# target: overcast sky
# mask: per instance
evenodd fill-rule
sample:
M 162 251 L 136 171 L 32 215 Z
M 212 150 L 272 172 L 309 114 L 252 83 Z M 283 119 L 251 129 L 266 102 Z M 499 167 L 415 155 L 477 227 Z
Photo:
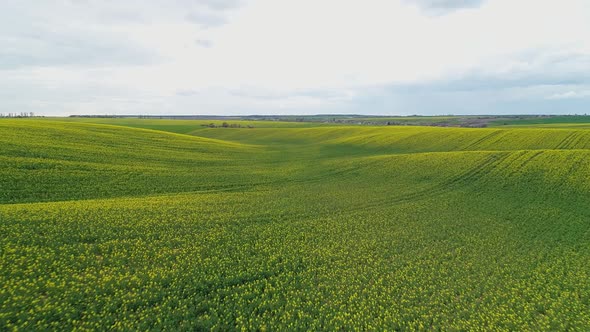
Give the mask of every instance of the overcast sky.
M 1 0 L 0 8 L 0 113 L 24 111 L 47 115 L 89 114 L 295 114 L 342 113 L 403 115 L 458 114 L 590 113 L 590 0 L 165 0 L 159 1 L 137 0 Z

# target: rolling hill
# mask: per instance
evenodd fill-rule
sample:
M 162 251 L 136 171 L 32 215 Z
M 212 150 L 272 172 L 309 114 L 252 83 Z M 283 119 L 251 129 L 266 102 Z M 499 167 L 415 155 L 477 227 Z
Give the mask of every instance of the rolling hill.
M 6 120 L 0 118 L 0 284 L 0 329 L 235 330 L 590 330 L 590 248 L 590 131 L 584 129 L 532 128 L 469 129 L 465 128 L 337 126 L 255 121 L 251 128 L 208 128 L 203 121 L 116 119 Z

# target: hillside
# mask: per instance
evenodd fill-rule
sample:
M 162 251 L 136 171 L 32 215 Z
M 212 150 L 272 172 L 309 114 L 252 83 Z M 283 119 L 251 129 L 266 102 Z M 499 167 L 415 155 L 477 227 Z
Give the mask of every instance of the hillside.
M 587 245 L 590 239 L 590 131 L 583 129 L 522 128 L 482 129 L 384 126 L 376 127 L 258 123 L 249 128 L 206 128 L 201 121 L 121 119 L 93 120 L 0 120 L 0 253 L 3 263 L 0 269 L 0 329 L 163 329 L 184 330 L 207 329 L 287 330 L 296 326 L 308 330 L 585 330 L 590 329 L 590 250 Z

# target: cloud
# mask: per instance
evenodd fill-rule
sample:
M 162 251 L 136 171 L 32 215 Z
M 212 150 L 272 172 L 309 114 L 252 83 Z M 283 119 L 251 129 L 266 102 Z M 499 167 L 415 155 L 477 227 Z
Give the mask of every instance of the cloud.
M 225 17 L 219 13 L 202 11 L 189 12 L 186 16 L 187 21 L 196 24 L 204 28 L 217 27 L 221 26 L 227 23 L 227 21 Z
M 357 112 L 368 110 L 375 114 L 396 114 L 400 115 L 423 114 L 537 114 L 545 113 L 562 114 L 584 113 L 588 111 L 588 105 L 582 100 L 590 97 L 590 55 L 574 51 L 547 49 L 538 49 L 514 54 L 510 54 L 483 63 L 462 73 L 454 73 L 432 80 L 413 82 L 400 82 L 368 86 L 358 89 L 348 106 Z
M 222 10 L 233 9 L 238 7 L 242 5 L 242 1 L 238 0 L 191 0 L 188 1 L 195 3 L 202 4 L 212 9 L 218 10 Z
M 146 48 L 139 44 L 122 41 L 108 34 L 104 34 L 89 30 L 67 31 L 61 31 L 57 29 L 47 29 L 43 27 L 36 27 L 19 35 L 15 34 L 10 36 L 0 34 L 0 40 L 3 46 L 0 50 L 0 69 L 10 69 L 26 67 L 75 66 L 119 66 L 126 65 L 131 66 L 155 63 L 161 60 L 156 52 Z
M 570 91 L 559 93 L 554 94 L 547 97 L 547 99 L 551 100 L 572 99 L 589 98 L 590 96 L 590 90 L 585 90 L 583 91 Z
M 370 6 L 357 1 L 198 0 L 142 1 L 65 0 L 56 2 L 21 0 L 5 0 L 0 13 L 0 91 L 3 110 L 42 111 L 48 114 L 81 113 L 121 113 L 232 114 L 287 112 L 303 114 L 318 113 L 411 114 L 561 112 L 579 111 L 588 100 L 583 95 L 590 90 L 590 45 L 586 31 L 590 30 L 590 3 L 586 0 L 543 1 L 533 0 L 436 1 L 432 0 L 371 0 Z
M 222 26 L 228 23 L 227 15 L 229 11 L 239 8 L 243 3 L 239 0 L 177 0 L 179 8 L 186 8 L 187 12 L 185 16 L 186 20 L 190 22 L 198 25 L 203 28 L 210 28 Z
M 177 90 L 176 93 L 177 96 L 190 97 L 198 95 L 200 93 L 196 90 L 187 89 L 185 90 Z
M 483 4 L 484 0 L 403 0 L 407 3 L 418 7 L 428 13 L 433 14 L 443 14 L 451 12 L 457 10 L 461 9 L 476 8 Z
M 209 48 L 213 47 L 214 43 L 210 40 L 200 39 L 198 39 L 195 41 L 196 45 L 197 45 L 204 48 Z
M 536 49 L 492 59 L 466 71 L 447 75 L 438 79 L 414 83 L 390 84 L 391 88 L 406 92 L 417 91 L 429 91 L 446 92 L 496 90 L 518 88 L 525 88 L 535 86 L 572 86 L 590 84 L 590 54 L 564 50 L 542 49 Z
M 161 45 L 163 41 L 176 42 L 187 33 L 193 33 L 192 40 L 199 34 L 199 29 L 218 27 L 228 23 L 227 13 L 241 6 L 241 0 L 179 0 L 146 2 L 137 0 L 130 0 L 125 2 L 88 0 L 82 1 L 63 1 L 56 3 L 6 0 L 0 13 L 0 69 L 9 69 L 33 67 L 84 66 L 96 67 L 105 66 L 137 66 L 157 64 L 172 58 L 166 50 L 167 45 Z M 211 47 L 214 43 L 208 38 L 197 37 L 199 47 Z M 193 24 L 197 27 L 182 26 Z M 178 34 L 180 28 L 182 34 Z
M 343 89 L 329 89 L 325 88 L 309 89 L 299 89 L 293 90 L 289 89 L 242 87 L 228 90 L 228 93 L 233 96 L 258 100 L 262 101 L 279 100 L 285 100 L 295 98 L 299 98 L 320 99 L 332 101 L 341 101 L 350 100 L 354 94 L 353 90 Z

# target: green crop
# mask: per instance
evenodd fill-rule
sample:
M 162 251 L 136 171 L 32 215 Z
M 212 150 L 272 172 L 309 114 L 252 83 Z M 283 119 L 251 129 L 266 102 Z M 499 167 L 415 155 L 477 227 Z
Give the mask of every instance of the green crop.
M 0 120 L 0 330 L 446 330 L 590 330 L 590 200 L 590 131 L 540 128 L 478 129 L 411 127 L 300 126 L 245 128 L 201 128 L 200 122 L 184 121 L 183 135 L 171 121 L 154 130 L 158 120 L 112 120 L 109 124 L 84 121 Z

